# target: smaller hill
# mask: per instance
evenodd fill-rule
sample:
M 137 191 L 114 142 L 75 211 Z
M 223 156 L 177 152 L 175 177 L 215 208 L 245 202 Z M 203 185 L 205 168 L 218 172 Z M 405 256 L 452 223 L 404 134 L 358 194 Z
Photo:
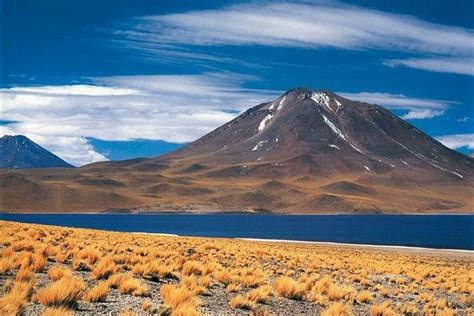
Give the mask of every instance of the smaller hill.
M 44 168 L 73 168 L 73 166 L 47 150 L 32 141 L 26 137 L 21 135 L 9 136 L 11 135 L 4 135 L 0 140 L 0 168 L 5 169 L 21 169 Z

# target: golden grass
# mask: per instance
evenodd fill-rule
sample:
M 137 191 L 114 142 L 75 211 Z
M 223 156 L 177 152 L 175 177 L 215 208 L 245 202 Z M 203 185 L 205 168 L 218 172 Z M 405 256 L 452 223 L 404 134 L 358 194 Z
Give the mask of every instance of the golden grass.
M 100 260 L 99 262 L 92 271 L 91 273 L 94 279 L 106 279 L 116 271 L 117 269 L 116 265 L 112 257 L 108 256 Z
M 298 300 L 302 300 L 305 295 L 305 291 L 303 286 L 296 281 L 288 277 L 283 276 L 277 278 L 273 283 L 273 288 L 276 295 L 291 299 Z
M 49 278 L 53 281 L 56 281 L 62 278 L 63 277 L 68 277 L 73 276 L 73 275 L 72 271 L 63 266 L 54 266 L 49 269 L 48 274 Z
M 187 310 L 191 311 L 196 309 L 199 306 L 200 302 L 196 297 L 194 292 L 190 290 L 183 286 L 169 284 L 165 284 L 160 288 L 160 293 L 166 306 L 170 308 L 174 312 L 181 310 L 182 311 Z
M 130 294 L 136 296 L 146 296 L 148 291 L 148 287 L 141 281 L 138 279 L 128 276 L 122 282 L 118 287 L 119 292 L 123 294 Z
M 268 299 L 272 292 L 272 288 L 268 285 L 264 285 L 252 290 L 245 295 L 246 298 L 251 301 L 257 303 L 266 303 Z
M 126 280 L 132 277 L 130 276 L 132 275 L 125 273 L 118 273 L 120 274 L 115 274 L 109 277 L 109 278 L 107 281 L 108 285 L 112 288 L 116 289 Z
M 85 286 L 83 281 L 76 277 L 64 277 L 54 282 L 40 292 L 35 296 L 35 300 L 44 305 L 49 306 L 63 306 L 69 308 L 73 308 L 77 305 L 77 301 L 81 299 L 84 293 Z
M 255 301 L 248 299 L 248 298 L 241 295 L 237 295 L 230 300 L 230 305 L 232 308 L 236 308 L 250 310 L 254 309 L 256 306 Z
M 325 310 L 321 313 L 321 316 L 342 316 L 351 315 L 351 308 L 343 303 L 337 302 L 331 305 Z
M 66 308 L 72 311 L 81 300 L 94 304 L 108 299 L 108 295 L 131 295 L 126 300 L 139 300 L 135 306 L 142 306 L 143 311 L 133 312 L 162 313 L 176 315 L 193 315 L 209 309 L 210 296 L 217 291 L 226 291 L 229 298 L 226 306 L 231 313 L 246 308 L 250 313 L 281 312 L 273 309 L 285 299 L 307 302 L 292 302 L 297 306 L 304 304 L 310 307 L 309 311 L 321 311 L 326 315 L 362 314 L 367 315 L 421 314 L 436 315 L 468 314 L 474 303 L 474 282 L 473 259 L 466 255 L 439 256 L 431 254 L 362 248 L 249 242 L 236 240 L 195 238 L 181 238 L 119 233 L 0 222 L 0 272 L 3 278 L 0 301 L 0 315 L 27 313 L 29 302 L 45 305 L 50 313 Z M 165 305 L 160 307 L 151 294 L 161 287 L 160 293 Z M 79 276 L 88 282 L 88 290 Z
M 368 291 L 364 290 L 365 291 L 361 291 L 356 297 L 356 301 L 359 303 L 371 303 L 373 299 L 373 298 L 372 294 Z
M 372 305 L 369 310 L 369 312 L 370 316 L 395 316 L 398 314 L 392 309 L 390 301 L 386 301 L 382 303 L 377 305 Z
M 148 313 L 154 314 L 157 313 L 157 310 L 153 308 L 153 302 L 149 299 L 145 299 L 142 304 L 142 310 Z
M 109 288 L 108 282 L 102 281 L 95 286 L 87 292 L 84 296 L 84 300 L 90 302 L 104 302 L 106 299 L 108 294 Z
M 25 307 L 28 302 L 29 297 L 32 295 L 34 282 L 30 280 L 31 281 L 25 282 L 21 282 L 17 281 L 11 284 L 11 285 L 7 290 L 5 295 L 0 298 L 0 315 L 13 315 L 22 314 Z

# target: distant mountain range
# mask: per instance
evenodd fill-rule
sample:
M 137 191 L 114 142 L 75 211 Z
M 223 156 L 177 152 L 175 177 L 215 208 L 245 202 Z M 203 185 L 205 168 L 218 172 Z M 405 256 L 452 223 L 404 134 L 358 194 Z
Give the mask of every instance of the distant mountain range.
M 291 89 L 275 100 L 255 106 L 236 118 L 197 140 L 175 151 L 155 158 L 91 164 L 74 170 L 43 170 L 39 172 L 20 171 L 0 173 L 1 194 L 9 194 L 9 199 L 0 199 L 0 209 L 10 211 L 110 211 L 219 210 L 266 212 L 313 213 L 352 213 L 383 212 L 387 213 L 470 212 L 474 210 L 472 195 L 474 179 L 473 175 L 474 159 L 451 150 L 382 107 L 346 99 L 327 90 Z
M 23 135 L 11 136 L 7 135 L 0 138 L 0 168 L 7 169 L 19 169 L 42 168 L 72 168 L 74 167 L 60 158 L 32 141 Z

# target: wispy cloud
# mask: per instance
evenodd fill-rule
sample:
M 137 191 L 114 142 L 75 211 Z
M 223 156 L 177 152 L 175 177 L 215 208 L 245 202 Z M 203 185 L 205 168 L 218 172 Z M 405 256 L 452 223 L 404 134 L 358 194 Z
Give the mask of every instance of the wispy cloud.
M 472 150 L 474 149 L 474 136 L 473 132 L 468 134 L 462 134 L 448 135 L 436 137 L 436 139 L 442 143 L 446 146 L 452 149 L 457 149 L 465 147 Z
M 447 73 L 453 73 L 474 76 L 474 58 L 450 58 L 452 57 L 445 58 L 439 57 L 441 58 L 417 58 L 401 59 L 389 60 L 385 62 L 385 64 L 392 67 L 399 66 L 403 66 L 436 72 Z
M 472 75 L 472 70 L 463 70 L 473 58 L 473 50 L 474 34 L 472 30 L 458 27 L 429 23 L 413 17 L 379 11 L 338 3 L 318 2 L 314 3 L 274 2 L 259 2 L 233 5 L 214 10 L 191 11 L 183 13 L 141 17 L 136 19 L 126 26 L 128 30 L 119 30 L 115 32 L 131 43 L 134 47 L 159 56 L 166 50 L 171 54 L 191 54 L 182 50 L 191 45 L 197 47 L 231 45 L 260 45 L 284 47 L 300 47 L 316 49 L 327 47 L 352 50 L 362 50 L 373 49 L 406 53 L 412 57 L 388 61 L 387 65 L 395 66 L 400 65 L 434 71 L 452 72 Z M 201 58 L 197 54 L 190 58 Z M 212 58 L 205 54 L 202 58 Z
M 466 123 L 472 120 L 471 119 L 471 118 L 467 116 L 457 119 L 458 122 L 461 122 Z
M 407 97 L 407 96 L 400 94 L 395 94 L 375 92 L 345 93 L 341 91 L 340 95 L 349 99 L 361 101 L 386 107 L 390 109 L 401 110 L 408 111 L 401 117 L 405 119 L 426 119 L 435 117 L 443 114 L 448 107 L 455 102 L 444 100 L 431 99 Z
M 23 134 L 77 166 L 107 159 L 87 143 L 86 136 L 106 140 L 159 139 L 175 142 L 186 142 L 191 141 L 233 118 L 239 112 L 252 105 L 274 98 L 279 92 L 244 88 L 244 84 L 257 78 L 245 75 L 230 73 L 204 73 L 206 74 L 107 77 L 89 78 L 90 84 L 72 85 L 16 87 L 0 90 L 2 101 L 2 120 L 15 121 L 7 125 L 0 125 L 0 134 Z
M 227 72 L 221 73 L 210 73 L 178 75 L 122 76 L 87 78 L 89 84 L 16 87 L 0 89 L 0 96 L 3 102 L 1 120 L 10 122 L 0 126 L 0 135 L 11 134 L 24 134 L 75 165 L 79 165 L 107 159 L 86 142 L 88 137 L 105 140 L 123 140 L 144 139 L 161 140 L 180 143 L 192 141 L 228 121 L 249 107 L 262 102 L 275 99 L 282 91 L 244 88 L 248 83 L 260 79 L 254 76 Z M 385 93 L 339 93 L 347 98 L 369 102 L 396 109 L 406 110 L 409 117 L 431 117 L 443 112 L 451 102 L 441 100 L 423 99 Z

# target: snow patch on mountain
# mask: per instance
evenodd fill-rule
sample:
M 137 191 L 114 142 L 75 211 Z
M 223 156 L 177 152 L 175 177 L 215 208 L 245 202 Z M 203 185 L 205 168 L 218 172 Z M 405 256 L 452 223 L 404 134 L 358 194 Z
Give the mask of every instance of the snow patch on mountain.
M 271 120 L 273 118 L 273 114 L 271 113 L 267 115 L 260 123 L 258 127 L 258 131 L 261 132 L 265 129 L 267 122 Z

